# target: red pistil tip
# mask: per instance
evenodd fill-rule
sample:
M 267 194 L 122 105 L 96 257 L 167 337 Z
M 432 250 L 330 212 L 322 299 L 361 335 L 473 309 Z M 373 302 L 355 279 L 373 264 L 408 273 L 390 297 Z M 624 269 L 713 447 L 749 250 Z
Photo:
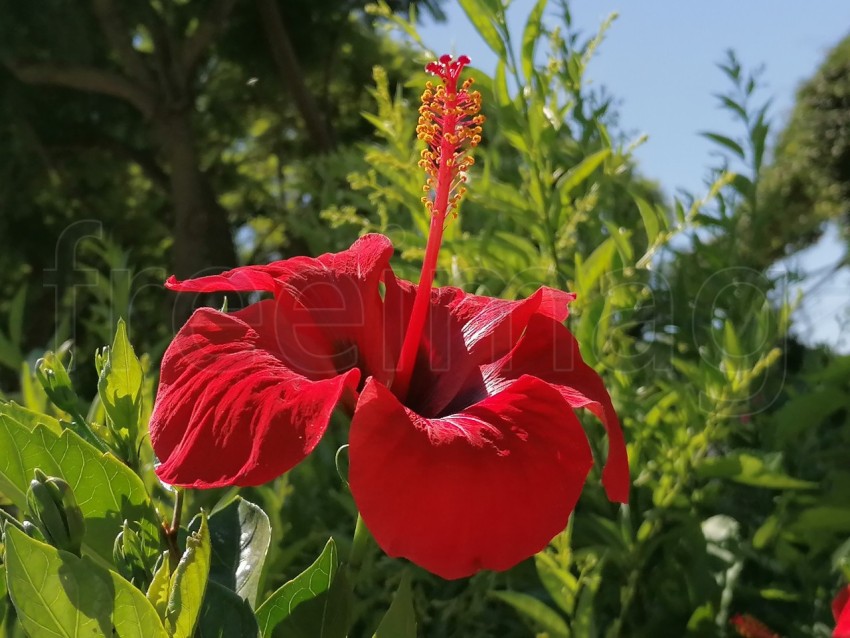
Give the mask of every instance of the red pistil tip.
M 438 60 L 425 65 L 426 70 L 441 80 L 437 87 L 429 81 L 423 94 L 417 131 L 418 138 L 426 143 L 426 148 L 422 151 L 419 166 L 425 170 L 428 176 L 423 191 L 433 193 L 434 199 L 423 197 L 423 201 L 430 214 L 445 217 L 449 211 L 456 211 L 458 203 L 465 191 L 466 172 L 474 161 L 468 152 L 480 143 L 484 116 L 480 114 L 481 96 L 479 92 L 470 90 L 474 80 L 468 78 L 458 86 L 460 73 L 471 62 L 467 56 L 461 56 L 455 60 L 450 55 L 444 55 Z

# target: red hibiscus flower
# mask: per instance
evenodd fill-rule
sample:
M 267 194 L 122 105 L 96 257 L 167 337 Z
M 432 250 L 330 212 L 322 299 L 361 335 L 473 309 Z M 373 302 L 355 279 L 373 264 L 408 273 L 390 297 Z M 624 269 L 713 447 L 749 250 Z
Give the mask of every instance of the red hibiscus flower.
M 576 340 L 563 325 L 572 295 L 544 287 L 520 302 L 472 295 L 455 288 L 431 288 L 444 221 L 462 192 L 463 171 L 472 161 L 463 153 L 480 139 L 479 94 L 457 86 L 458 73 L 469 60 L 444 57 L 429 67 L 445 84 L 426 91 L 419 132 L 429 145 L 421 162 L 431 176 L 431 229 L 419 286 L 396 278 L 389 265 L 392 245 L 383 235 L 365 235 L 342 253 L 296 258 L 181 282 L 170 279 L 166 286 L 179 292 L 260 291 L 273 296 L 232 314 L 199 309 L 179 332 L 163 357 L 159 389 L 150 427 L 160 478 L 168 483 L 201 488 L 264 483 L 292 468 L 314 449 L 324 433 L 332 411 L 340 404 L 354 410 L 349 433 L 350 489 L 366 525 L 387 555 L 406 558 L 443 578 L 462 578 L 482 569 L 505 570 L 542 549 L 566 526 L 592 464 L 590 448 L 573 408 L 586 407 L 601 419 L 608 433 L 609 451 L 602 477 L 609 499 L 624 503 L 628 498 L 629 472 L 623 436 L 609 396 L 597 374 L 583 362 Z
M 850 603 L 850 585 L 847 585 L 837 594 L 832 603 L 832 609 L 836 625 L 833 634 L 833 638 L 850 638 Z

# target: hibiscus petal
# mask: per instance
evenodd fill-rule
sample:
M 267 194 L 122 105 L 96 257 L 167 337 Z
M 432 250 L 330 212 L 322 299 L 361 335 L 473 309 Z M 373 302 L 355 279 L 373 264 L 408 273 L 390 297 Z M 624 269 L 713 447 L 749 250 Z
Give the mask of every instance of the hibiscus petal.
M 610 500 L 623 503 L 628 502 L 630 481 L 627 451 L 620 423 L 608 393 L 599 375 L 582 360 L 577 340 L 559 321 L 540 315 L 536 315 L 530 318 L 526 331 L 513 350 L 501 360 L 484 368 L 484 383 L 490 395 L 523 375 L 531 375 L 556 386 L 569 404 L 575 408 L 586 407 L 602 420 L 608 435 L 608 455 L 602 476 L 602 483 Z
M 276 265 L 283 262 L 276 262 L 266 265 L 256 265 L 240 267 L 218 274 L 179 281 L 172 275 L 164 282 L 167 289 L 178 292 L 193 292 L 197 293 L 220 292 L 250 292 L 254 291 L 274 293 L 278 286 L 275 277 L 282 272 Z
M 381 280 L 392 273 L 388 264 L 393 251 L 390 239 L 378 234 L 367 234 L 356 241 L 349 249 L 336 253 L 327 253 L 315 258 L 300 256 L 262 266 L 246 266 L 219 274 L 179 282 L 172 276 L 166 283 L 167 288 L 180 292 L 262 291 L 274 293 L 287 319 L 304 331 L 321 331 L 331 347 L 335 369 L 344 370 L 359 366 L 367 374 L 385 381 L 394 373 L 397 351 L 385 346 L 384 315 L 380 289 Z M 311 343 L 322 341 L 314 333 L 307 340 Z
M 503 390 L 458 414 L 438 419 L 426 419 L 403 407 L 387 388 L 371 379 L 361 394 L 351 426 L 349 480 L 354 499 L 369 530 L 387 555 L 405 558 L 446 579 L 466 577 L 482 569 L 505 570 L 543 549 L 567 524 L 592 463 L 591 451 L 579 422 L 558 391 L 538 379 L 523 377 Z
M 432 290 L 431 304 L 424 328 L 407 404 L 425 416 L 436 416 L 469 403 L 464 398 L 469 386 L 481 388 L 479 366 L 502 357 L 511 350 L 523 333 L 531 317 L 537 313 L 561 322 L 568 316 L 568 305 L 576 296 L 543 286 L 526 299 L 512 301 L 471 294 L 454 287 L 442 287 Z M 387 281 L 386 292 L 388 343 L 402 343 L 418 286 L 391 276 Z
M 150 425 L 153 448 L 161 462 L 155 472 L 166 483 L 201 488 L 235 485 L 245 486 L 262 484 L 289 470 L 311 452 L 324 433 L 332 411 L 345 390 L 355 388 L 360 374 L 357 370 L 314 382 L 293 371 L 282 361 L 277 336 L 267 334 L 272 325 L 267 321 L 252 324 L 260 315 L 253 309 L 228 315 L 209 309 L 197 310 L 178 334 L 164 355 L 157 398 Z
M 384 312 L 380 289 L 381 280 L 391 275 L 389 263 L 393 250 L 390 239 L 378 234 L 369 234 L 360 238 L 347 250 L 337 253 L 328 253 L 316 258 L 300 257 L 277 263 L 287 271 L 277 277 L 282 284 L 282 291 L 296 299 L 311 313 L 313 323 L 333 343 L 337 358 L 336 367 L 342 370 L 357 366 L 366 374 L 385 381 L 394 373 L 395 354 L 386 347 L 384 325 Z

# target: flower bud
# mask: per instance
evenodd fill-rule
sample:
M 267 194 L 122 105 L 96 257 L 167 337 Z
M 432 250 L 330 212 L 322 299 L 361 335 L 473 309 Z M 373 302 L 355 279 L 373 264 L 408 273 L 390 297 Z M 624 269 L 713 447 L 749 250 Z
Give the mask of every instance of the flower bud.
M 33 524 L 48 543 L 60 549 L 79 555 L 85 530 L 85 520 L 68 483 L 60 478 L 46 476 L 41 470 L 35 469 L 35 478 L 31 481 L 26 497 L 29 513 Z
M 71 380 L 66 369 L 56 354 L 52 352 L 47 352 L 44 357 L 36 361 L 35 370 L 36 376 L 51 401 L 59 408 L 73 415 L 77 414 L 79 407 L 79 400 L 72 386 Z

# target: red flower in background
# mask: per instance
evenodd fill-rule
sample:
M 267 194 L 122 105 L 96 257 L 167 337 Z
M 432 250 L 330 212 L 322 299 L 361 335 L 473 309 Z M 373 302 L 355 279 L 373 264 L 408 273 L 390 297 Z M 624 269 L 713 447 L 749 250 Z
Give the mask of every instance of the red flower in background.
M 850 602 L 850 585 L 847 585 L 837 594 L 832 603 L 832 609 L 836 625 L 833 634 L 833 638 L 850 638 L 850 605 L 847 604 Z
M 730 620 L 730 624 L 734 627 L 739 636 L 743 638 L 781 638 L 778 634 L 774 632 L 766 625 L 754 617 L 748 614 L 735 614 Z
M 200 488 L 264 483 L 289 470 L 312 451 L 325 432 L 332 410 L 340 404 L 354 408 L 349 437 L 350 489 L 365 523 L 387 555 L 407 558 L 443 578 L 459 578 L 483 569 L 505 570 L 542 549 L 567 523 L 592 464 L 591 451 L 573 408 L 585 407 L 601 418 L 608 432 L 609 450 L 602 480 L 610 499 L 626 503 L 629 489 L 628 461 L 619 422 L 600 377 L 582 361 L 576 340 L 563 325 L 572 295 L 544 287 L 520 302 L 468 294 L 456 288 L 432 288 L 438 248 L 447 215 L 456 205 L 470 158 L 464 154 L 480 140 L 479 95 L 456 83 L 466 60 L 446 57 L 428 67 L 445 84 L 424 94 L 418 134 L 429 144 L 421 164 L 429 173 L 431 228 L 419 286 L 396 278 L 389 265 L 392 244 L 382 235 L 365 235 L 346 251 L 313 258 L 301 257 L 182 282 L 169 279 L 167 287 L 181 292 L 262 291 L 274 296 L 231 314 L 199 309 L 179 332 L 163 357 L 160 385 L 150 427 L 154 449 L 161 462 L 156 473 L 167 483 Z

